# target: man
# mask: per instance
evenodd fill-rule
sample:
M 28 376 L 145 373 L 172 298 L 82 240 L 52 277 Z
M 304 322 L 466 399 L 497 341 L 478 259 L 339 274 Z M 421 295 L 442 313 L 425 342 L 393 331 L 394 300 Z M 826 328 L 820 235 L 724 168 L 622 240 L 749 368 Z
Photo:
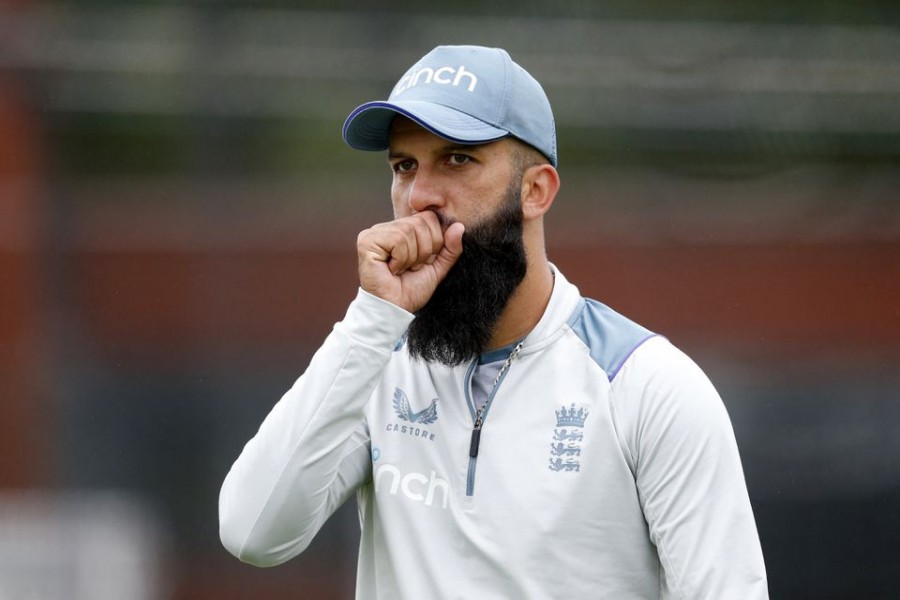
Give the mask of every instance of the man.
M 767 597 L 765 569 L 732 429 L 720 398 L 699 367 L 667 341 L 579 293 L 545 257 L 543 219 L 559 187 L 555 128 L 550 105 L 540 85 L 502 50 L 465 46 L 435 48 L 401 77 L 387 102 L 370 102 L 356 109 L 345 122 L 344 138 L 353 148 L 387 151 L 394 178 L 391 193 L 395 219 L 363 231 L 357 239 L 360 292 L 292 389 L 278 402 L 227 475 L 219 498 L 222 543 L 241 560 L 262 566 L 280 564 L 303 551 L 324 522 L 353 492 L 357 494 L 362 529 L 357 582 L 357 598 L 557 599 L 562 598 L 751 600 Z

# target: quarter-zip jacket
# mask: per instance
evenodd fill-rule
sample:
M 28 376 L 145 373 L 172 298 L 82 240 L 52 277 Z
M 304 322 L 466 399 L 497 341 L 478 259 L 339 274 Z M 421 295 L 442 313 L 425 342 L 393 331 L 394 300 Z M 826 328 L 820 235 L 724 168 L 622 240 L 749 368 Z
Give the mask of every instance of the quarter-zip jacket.
M 475 413 L 469 394 L 470 365 L 451 368 L 412 360 L 400 340 L 414 316 L 361 290 L 296 384 L 278 402 L 228 473 L 219 496 L 220 534 L 225 547 L 243 561 L 262 566 L 281 564 L 304 550 L 327 518 L 356 492 L 362 529 L 357 576 L 357 599 L 555 599 L 562 598 L 751 600 L 768 598 L 764 564 L 733 431 L 721 399 L 699 367 L 673 345 L 599 303 L 585 298 L 558 271 L 548 307 L 496 388 L 485 410 L 477 457 L 470 456 Z

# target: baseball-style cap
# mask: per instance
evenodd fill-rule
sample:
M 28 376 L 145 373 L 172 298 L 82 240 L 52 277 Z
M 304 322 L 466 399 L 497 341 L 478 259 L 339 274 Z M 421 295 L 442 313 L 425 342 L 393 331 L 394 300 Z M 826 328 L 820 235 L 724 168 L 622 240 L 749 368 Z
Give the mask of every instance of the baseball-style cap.
M 355 109 L 347 118 L 343 127 L 343 139 L 353 148 L 364 150 L 384 150 L 388 148 L 391 122 L 397 114 L 407 117 L 438 136 L 460 144 L 475 144 L 489 142 L 511 135 L 541 151 L 553 165 L 557 166 L 557 151 L 554 119 L 548 99 L 539 83 L 526 71 L 512 60 L 506 50 L 476 46 L 439 46 L 424 56 L 404 74 L 393 89 L 388 100 L 368 102 Z

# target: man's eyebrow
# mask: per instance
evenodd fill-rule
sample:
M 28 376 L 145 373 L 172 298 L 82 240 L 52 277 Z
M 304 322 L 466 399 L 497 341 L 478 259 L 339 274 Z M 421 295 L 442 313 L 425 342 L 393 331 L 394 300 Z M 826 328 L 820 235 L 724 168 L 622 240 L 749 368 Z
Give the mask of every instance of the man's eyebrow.
M 436 148 L 433 152 L 434 155 L 440 155 L 456 153 L 469 153 L 480 150 L 487 145 L 483 143 L 473 144 L 458 144 L 454 143 Z M 388 159 L 399 159 L 414 158 L 411 154 L 398 150 L 389 149 L 388 155 Z
M 488 143 L 464 144 L 454 143 L 440 148 L 439 153 L 443 154 L 460 153 L 470 153 L 480 151 L 490 144 Z
M 388 160 L 395 159 L 404 159 L 413 158 L 409 154 L 402 152 L 393 150 L 389 150 L 388 155 Z

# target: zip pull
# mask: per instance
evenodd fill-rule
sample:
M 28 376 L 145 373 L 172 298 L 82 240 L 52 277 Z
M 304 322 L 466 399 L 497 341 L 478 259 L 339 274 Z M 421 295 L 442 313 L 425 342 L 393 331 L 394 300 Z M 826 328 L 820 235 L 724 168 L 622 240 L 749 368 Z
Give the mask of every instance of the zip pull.
M 481 424 L 480 419 L 476 423 L 471 435 L 470 446 L 469 454 L 470 458 L 477 458 L 479 449 L 481 430 Z

